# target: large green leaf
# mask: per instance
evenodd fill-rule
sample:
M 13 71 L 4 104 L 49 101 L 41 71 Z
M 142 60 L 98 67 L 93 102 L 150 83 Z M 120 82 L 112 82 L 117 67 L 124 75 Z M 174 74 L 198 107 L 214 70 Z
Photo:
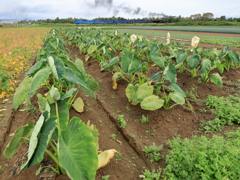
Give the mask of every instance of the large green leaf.
M 200 56 L 196 54 L 195 55 L 191 55 L 189 58 L 188 56 L 187 63 L 188 66 L 191 70 L 196 68 L 199 64 L 200 60 Z
M 201 67 L 200 72 L 202 74 L 209 71 L 211 67 L 211 61 L 208 59 L 203 59 L 201 63 Z
M 48 58 L 48 62 L 51 69 L 53 73 L 53 74 L 57 81 L 59 81 L 59 79 L 63 77 L 64 71 L 65 70 L 64 65 L 61 59 L 56 56 L 49 56 Z
M 173 91 L 177 92 L 183 96 L 184 97 L 186 97 L 186 93 L 183 91 L 179 85 L 175 83 L 171 83 L 169 86 Z
M 46 62 L 46 59 L 42 59 L 39 61 L 30 68 L 27 74 L 29 75 L 27 76 L 34 76 L 38 70 L 39 70 L 43 67 L 43 63 Z
M 24 168 L 28 168 L 36 164 L 38 164 L 43 161 L 45 151 L 47 148 L 49 142 L 56 127 L 56 117 L 52 117 L 45 121 L 38 136 L 38 143 L 34 152 L 34 153 L 31 158 L 25 166 Z
M 28 96 L 29 90 L 30 90 L 30 86 L 32 79 L 31 77 L 26 77 L 20 84 L 18 88 L 17 88 L 13 97 L 13 109 L 15 109 L 15 111 Z
M 29 138 L 30 135 L 34 127 L 34 123 L 35 123 L 34 121 L 30 121 L 27 125 L 19 127 L 15 132 L 13 137 L 6 147 L 5 152 L 4 150 L 4 154 L 6 158 L 10 158 L 14 155 L 16 151 L 20 146 L 20 145 L 25 138 Z
M 222 77 L 217 73 L 212 73 L 214 74 L 211 74 L 209 78 L 211 82 L 212 82 L 217 85 L 217 86 L 222 87 L 223 83 L 222 81 Z
M 239 54 L 236 52 L 232 50 L 228 52 L 228 57 L 229 55 L 230 59 L 236 63 L 240 63 Z
M 171 82 L 176 82 L 177 78 L 177 75 L 175 67 L 173 64 L 169 64 L 164 70 L 163 75 L 163 77 L 167 80 Z
M 230 49 L 230 46 L 227 46 L 223 48 L 221 54 L 220 53 L 220 58 L 222 58 L 227 54 L 229 49 Z
M 136 57 L 134 57 L 134 51 L 133 49 L 127 50 L 129 49 L 125 49 L 122 51 L 121 60 L 121 66 L 123 71 L 128 74 L 129 73 L 133 73 L 137 71 L 138 69 L 138 67 L 141 63 L 140 59 Z
M 98 158 L 96 145 L 92 134 L 88 127 L 77 117 L 73 117 L 67 127 L 65 131 L 61 132 L 58 149 L 59 159 L 60 164 L 66 171 L 69 177 L 73 180 L 94 180 L 96 172 L 98 165 Z
M 42 113 L 35 126 L 32 132 L 30 139 L 28 153 L 28 159 L 26 163 L 22 165 L 21 169 L 24 169 L 29 167 L 40 162 L 42 161 L 36 157 L 37 158 L 35 161 L 35 156 L 34 154 L 39 142 L 38 136 L 40 132 L 45 120 L 46 120 L 48 116 L 48 112 L 46 111 L 43 113 Z
M 36 90 L 40 88 L 40 87 L 48 78 L 51 73 L 51 72 L 50 68 L 45 68 L 43 69 L 42 69 L 36 73 L 31 82 L 29 94 L 29 97 L 31 97 L 35 94 Z
M 137 100 L 136 98 L 136 102 L 139 102 L 144 101 L 142 100 L 148 96 L 152 95 L 153 93 L 153 86 L 149 86 L 147 83 L 143 83 L 145 84 L 140 85 L 137 91 L 136 96 Z
M 60 99 L 61 100 L 63 100 L 72 96 L 73 94 L 77 89 L 76 88 L 72 88 L 64 94 Z
M 136 94 L 139 87 L 139 85 L 138 84 L 134 86 L 135 85 L 129 84 L 128 85 L 125 91 L 127 97 L 130 102 L 131 102 L 135 105 L 138 104 L 134 101 L 136 101 Z
M 141 105 L 140 103 L 142 109 L 149 110 L 156 110 L 162 107 L 164 103 L 164 100 L 160 99 L 158 96 L 154 95 L 151 95 L 145 98 L 144 99 L 141 103 Z
M 170 92 L 169 95 L 170 99 L 175 102 L 179 104 L 185 104 L 185 100 L 184 95 L 183 97 L 180 93 L 176 92 Z
M 86 74 L 85 77 L 86 77 L 86 81 L 87 81 L 89 86 L 91 90 L 95 91 L 100 89 L 98 82 L 89 74 Z
M 66 67 L 64 75 L 64 78 L 68 79 L 67 80 L 80 86 L 82 90 L 90 96 L 94 98 L 96 98 L 96 96 L 92 91 L 89 86 L 85 78 L 82 74 L 78 73 L 67 67 Z
M 86 74 L 83 62 L 81 59 L 77 58 L 75 60 L 75 64 L 76 66 L 83 75 L 85 75 Z
M 181 52 L 179 53 L 178 53 L 176 58 L 176 62 L 179 63 L 183 62 L 187 57 L 187 52 L 183 52 L 185 53 Z
M 38 105 L 41 112 L 44 112 L 46 110 L 47 98 L 43 97 L 43 95 L 39 93 L 37 93 L 38 101 Z
M 58 103 L 58 107 L 59 119 L 60 126 L 61 130 L 65 130 L 69 119 L 69 110 L 67 100 L 64 100 L 56 102 Z
M 151 56 L 151 60 L 159 67 L 163 69 L 165 68 L 164 62 L 157 53 L 151 53 L 150 56 Z
M 98 46 L 94 45 L 90 45 L 90 46 L 87 51 L 88 54 L 92 54 L 93 52 L 97 50 Z

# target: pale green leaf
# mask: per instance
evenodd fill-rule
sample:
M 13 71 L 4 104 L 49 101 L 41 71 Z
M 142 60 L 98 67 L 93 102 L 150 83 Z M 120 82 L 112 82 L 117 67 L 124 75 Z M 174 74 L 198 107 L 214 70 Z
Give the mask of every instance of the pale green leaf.
M 164 102 L 165 101 L 161 99 L 157 96 L 155 95 L 151 95 L 147 97 L 140 103 L 142 104 L 140 104 L 142 109 L 149 110 L 155 110 L 159 109 L 163 106 Z

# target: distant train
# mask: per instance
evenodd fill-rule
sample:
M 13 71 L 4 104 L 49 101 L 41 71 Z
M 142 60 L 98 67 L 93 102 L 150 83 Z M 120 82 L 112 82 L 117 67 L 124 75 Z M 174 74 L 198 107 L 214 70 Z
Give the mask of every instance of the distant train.
M 171 23 L 171 21 L 169 20 L 98 20 L 94 21 L 75 21 L 75 24 L 125 24 L 130 23 L 128 24 L 137 23 Z

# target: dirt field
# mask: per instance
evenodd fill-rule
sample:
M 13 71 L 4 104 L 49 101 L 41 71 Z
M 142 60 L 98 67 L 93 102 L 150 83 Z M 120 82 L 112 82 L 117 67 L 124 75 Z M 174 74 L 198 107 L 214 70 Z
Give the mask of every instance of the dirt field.
M 199 130 L 201 121 L 207 119 L 212 119 L 214 117 L 203 102 L 189 98 L 195 112 L 191 112 L 186 106 L 176 106 L 169 110 L 159 109 L 161 110 L 151 111 L 144 110 L 138 105 L 135 106 L 130 104 L 125 94 L 127 84 L 124 80 L 119 81 L 119 85 L 117 90 L 112 90 L 112 82 L 111 78 L 112 74 L 106 71 L 100 72 L 99 65 L 92 57 L 88 62 L 84 62 L 87 73 L 91 74 L 98 82 L 100 86 L 100 90 L 96 91 L 97 99 L 94 99 L 81 92 L 77 95 L 84 100 L 86 109 L 83 113 L 77 113 L 74 109 L 70 109 L 71 117 L 75 116 L 80 117 L 85 123 L 89 120 L 96 125 L 100 135 L 99 140 L 100 150 L 116 149 L 119 153 L 117 158 L 113 158 L 109 164 L 97 171 L 96 180 L 101 180 L 103 176 L 110 175 L 110 180 L 140 180 L 139 175 L 143 175 L 144 168 L 151 170 L 165 167 L 164 156 L 168 153 L 167 141 L 171 139 L 176 135 L 180 135 L 183 138 L 189 138 Z M 0 179 L 19 180 L 51 180 L 55 179 L 60 180 L 68 180 L 69 178 L 65 175 L 57 176 L 51 171 L 46 170 L 37 176 L 34 174 L 39 167 L 39 165 L 20 171 L 19 168 L 26 159 L 27 149 L 27 145 L 23 145 L 10 161 L 4 157 L 2 153 L 10 139 L 10 134 L 14 132 L 17 127 L 27 124 L 31 120 L 37 120 L 39 116 L 39 112 L 35 113 L 23 111 L 11 111 L 11 98 L 7 101 L 1 103 L 1 108 L 9 109 L 6 113 L 5 124 L 0 131 L 0 160 L 2 167 L 0 170 Z M 208 95 L 223 96 L 227 96 L 231 94 L 239 93 L 239 89 L 235 88 L 240 84 L 235 80 L 240 79 L 240 69 L 234 69 L 229 71 L 225 71 L 222 76 L 225 83 L 222 88 L 210 83 L 205 84 L 203 83 L 199 84 L 197 79 L 191 79 L 187 72 L 178 75 L 178 83 L 185 92 L 190 91 L 195 86 L 197 87 L 195 92 L 199 99 L 205 99 Z M 157 145 L 165 145 L 161 152 L 163 158 L 156 163 L 150 163 L 148 159 L 142 151 L 145 146 L 152 145 L 153 141 Z M 66 47 L 72 60 L 76 56 L 84 60 L 84 56 L 79 54 L 78 48 L 74 47 Z M 116 118 L 119 115 L 124 115 L 124 119 L 128 121 L 126 128 L 120 128 L 120 125 Z M 42 165 L 49 165 L 54 166 L 54 164 L 47 155 Z M 142 124 L 140 120 L 143 115 L 147 116 L 150 121 L 146 124 Z M 154 74 L 159 70 L 156 66 L 150 73 Z M 37 107 L 36 96 L 32 100 L 33 105 Z M 116 140 L 109 138 L 111 134 L 116 134 Z M 199 110 L 204 108 L 208 110 L 205 114 Z M 207 43 L 204 47 L 208 48 L 214 46 Z M 233 127 L 226 127 L 223 132 L 230 130 Z M 203 134 L 198 131 L 198 135 Z

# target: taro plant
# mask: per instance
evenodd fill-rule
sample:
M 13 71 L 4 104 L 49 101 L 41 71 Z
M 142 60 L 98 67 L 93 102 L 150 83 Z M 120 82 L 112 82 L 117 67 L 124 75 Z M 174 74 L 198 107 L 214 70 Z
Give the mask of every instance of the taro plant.
M 31 97 L 35 95 L 42 85 L 49 90 L 46 94 L 37 93 L 39 107 L 42 114 L 34 126 L 34 121 L 29 122 L 26 126 L 18 128 L 13 137 L 5 149 L 4 154 L 7 158 L 11 158 L 19 147 L 22 142 L 25 141 L 29 144 L 28 155 L 28 159 L 26 163 L 22 165 L 21 169 L 28 168 L 36 164 L 40 163 L 43 159 L 45 151 L 57 164 L 57 169 L 52 168 L 57 174 L 68 174 L 69 177 L 74 180 L 81 179 L 95 179 L 95 174 L 98 167 L 98 133 L 96 129 L 93 125 L 89 126 L 85 125 L 80 118 L 74 117 L 70 119 L 69 114 L 69 108 L 75 97 L 77 90 L 76 85 L 90 96 L 95 98 L 95 95 L 92 90 L 99 88 L 95 80 L 85 72 L 80 60 L 76 59 L 76 64 L 67 59 L 56 57 L 51 52 L 51 55 L 47 54 L 42 56 L 48 57 L 40 60 L 32 67 L 30 69 L 27 76 L 19 86 L 14 95 L 13 102 L 13 108 L 17 109 L 21 104 L 25 100 L 29 101 Z M 53 152 L 48 150 L 48 146 L 51 146 Z M 50 48 L 58 46 L 52 45 Z M 48 50 L 43 52 L 48 54 Z
M 135 85 L 129 84 L 126 89 L 125 92 L 128 99 L 133 105 L 138 105 L 136 104 L 140 103 L 142 109 L 149 110 L 155 110 L 160 108 L 163 106 L 164 100 L 161 99 L 157 96 L 153 94 L 153 86 L 149 85 L 149 83 L 145 83 L 141 85 L 137 84 Z

